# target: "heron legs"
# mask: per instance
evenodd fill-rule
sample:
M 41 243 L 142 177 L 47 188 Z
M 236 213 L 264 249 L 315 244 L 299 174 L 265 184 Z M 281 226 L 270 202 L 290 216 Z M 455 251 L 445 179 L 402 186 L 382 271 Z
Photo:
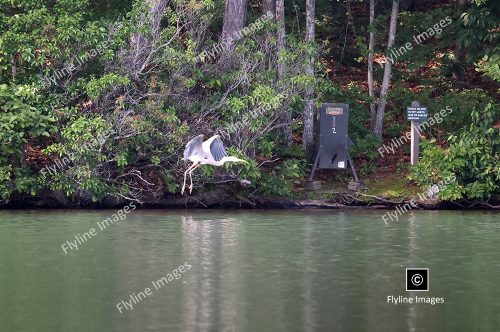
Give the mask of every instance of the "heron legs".
M 189 167 L 188 167 L 184 173 L 184 178 L 183 185 L 181 191 L 181 195 L 185 194 L 184 193 L 185 188 L 186 184 L 186 179 L 187 173 L 193 170 L 194 170 L 195 166 L 197 166 L 200 164 L 198 163 L 194 163 Z M 191 180 L 191 188 L 192 186 L 192 178 Z M 191 178 L 191 174 L 190 172 L 190 176 Z
M 190 181 L 190 185 L 189 189 L 190 189 L 189 193 L 191 194 L 193 187 L 192 176 L 192 172 L 201 165 L 200 163 L 196 164 L 194 164 L 196 165 L 189 170 Z

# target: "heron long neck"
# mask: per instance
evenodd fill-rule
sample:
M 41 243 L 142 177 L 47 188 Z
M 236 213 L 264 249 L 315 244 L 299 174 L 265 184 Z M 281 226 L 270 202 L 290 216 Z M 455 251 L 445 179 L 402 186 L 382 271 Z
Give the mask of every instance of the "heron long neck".
M 233 156 L 226 156 L 228 157 L 223 157 L 221 160 L 216 162 L 216 165 L 219 166 L 220 166 L 227 162 L 245 162 L 246 164 L 246 161 Z

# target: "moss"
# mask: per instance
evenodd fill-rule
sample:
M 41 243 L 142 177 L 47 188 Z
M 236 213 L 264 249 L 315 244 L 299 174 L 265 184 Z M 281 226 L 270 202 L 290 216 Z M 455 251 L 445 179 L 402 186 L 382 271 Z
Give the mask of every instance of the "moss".
M 407 198 L 419 192 L 419 188 L 413 185 L 407 184 L 405 179 L 401 177 L 392 177 L 388 178 L 374 180 L 368 180 L 365 184 L 366 188 L 368 189 L 366 193 L 370 195 L 392 198 Z

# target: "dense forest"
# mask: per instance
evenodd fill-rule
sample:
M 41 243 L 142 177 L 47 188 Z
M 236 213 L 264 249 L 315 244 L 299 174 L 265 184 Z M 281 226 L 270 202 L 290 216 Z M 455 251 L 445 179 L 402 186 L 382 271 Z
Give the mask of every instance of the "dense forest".
M 351 155 L 369 193 L 382 197 L 414 194 L 452 178 L 439 188 L 439 199 L 460 204 L 490 204 L 500 188 L 500 124 L 498 110 L 500 72 L 499 33 L 500 2 L 493 0 L 399 0 L 285 0 L 0 0 L 0 206 L 38 199 L 36 204 L 51 206 L 89 206 L 112 202 L 118 205 L 127 202 L 150 203 L 163 198 L 179 198 L 186 163 L 181 159 L 186 143 L 197 135 L 220 135 L 229 154 L 248 161 L 244 164 L 227 164 L 222 167 L 202 166 L 193 175 L 195 183 L 194 196 L 223 189 L 231 195 L 251 203 L 254 197 L 283 197 L 310 198 L 318 193 L 303 190 L 317 146 L 317 111 L 322 102 L 349 103 L 349 135 L 352 140 Z M 421 131 L 421 161 L 413 167 L 409 163 L 409 144 L 396 144 L 410 130 L 405 111 L 415 99 L 429 108 L 429 120 Z M 344 187 L 351 176 L 348 171 L 320 171 L 317 176 L 326 183 Z

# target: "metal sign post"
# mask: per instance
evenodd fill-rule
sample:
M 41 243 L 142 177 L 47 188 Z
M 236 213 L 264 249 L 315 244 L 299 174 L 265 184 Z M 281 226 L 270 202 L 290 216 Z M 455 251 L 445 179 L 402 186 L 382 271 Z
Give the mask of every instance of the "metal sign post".
M 419 126 L 420 122 L 425 122 L 428 117 L 428 109 L 425 107 L 420 107 L 419 101 L 413 101 L 410 107 L 407 108 L 407 120 L 411 121 L 411 165 L 416 165 L 419 160 Z
M 349 189 L 357 190 L 362 187 L 357 175 L 348 150 L 348 146 L 353 144 L 348 135 L 348 105 L 339 103 L 327 103 L 322 105 L 319 111 L 320 123 L 319 147 L 309 180 L 312 181 L 317 168 L 326 169 L 346 169 L 348 164 L 350 165 L 355 181 L 349 184 Z

